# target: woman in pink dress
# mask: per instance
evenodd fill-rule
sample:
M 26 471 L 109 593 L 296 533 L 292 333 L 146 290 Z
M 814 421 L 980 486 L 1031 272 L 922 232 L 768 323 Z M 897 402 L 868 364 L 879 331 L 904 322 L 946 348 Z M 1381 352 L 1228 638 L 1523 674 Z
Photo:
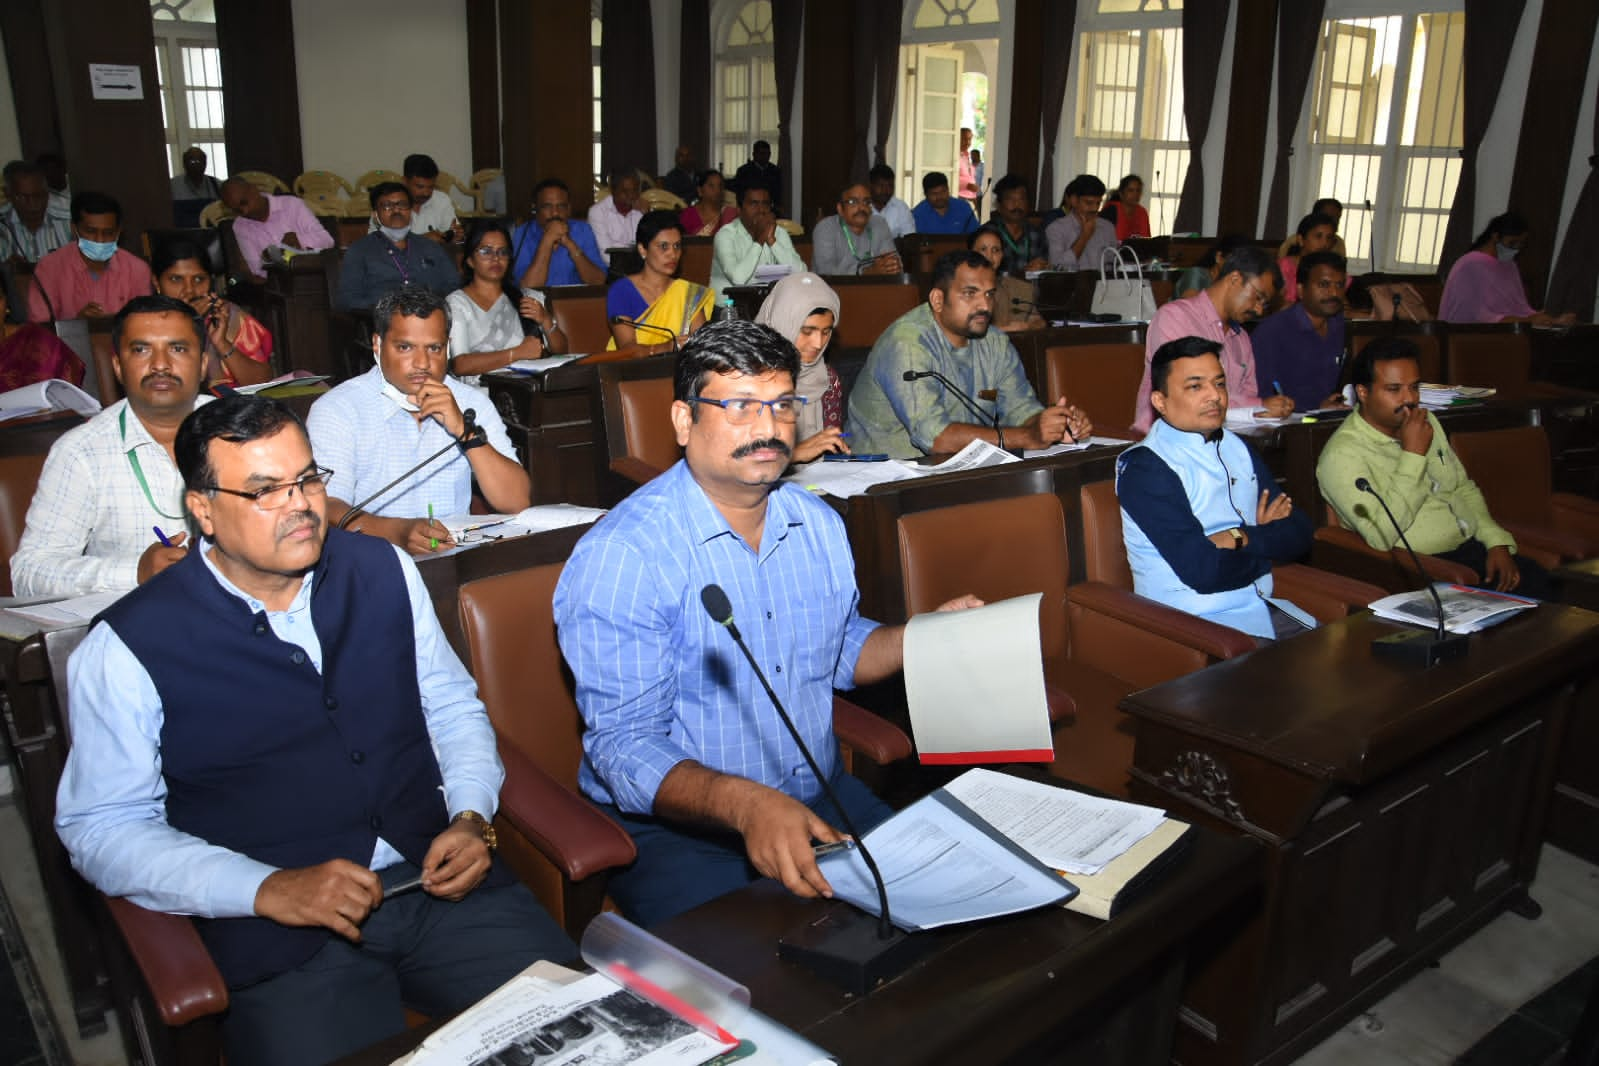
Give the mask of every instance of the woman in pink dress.
M 710 169 L 697 174 L 697 198 L 694 204 L 684 209 L 679 218 L 685 236 L 714 236 L 718 230 L 738 216 L 737 208 L 726 204 L 724 198 L 724 177 L 718 170 Z
M 1442 321 L 1460 323 L 1528 322 L 1542 326 L 1570 325 L 1577 319 L 1574 313 L 1555 316 L 1533 309 L 1514 260 L 1526 242 L 1528 229 L 1525 219 L 1517 213 L 1508 212 L 1494 218 L 1473 243 L 1472 249 L 1460 258 L 1451 270 L 1441 298 L 1439 317 Z

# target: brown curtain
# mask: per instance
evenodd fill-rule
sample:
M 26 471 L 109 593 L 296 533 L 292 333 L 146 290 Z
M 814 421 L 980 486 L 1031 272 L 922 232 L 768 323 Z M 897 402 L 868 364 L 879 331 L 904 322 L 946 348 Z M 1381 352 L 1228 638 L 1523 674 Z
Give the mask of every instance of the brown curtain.
M 783 200 L 794 207 L 791 214 L 797 218 L 799 200 L 797 194 L 798 172 L 793 163 L 792 152 L 794 141 L 792 123 L 796 84 L 804 23 L 804 0 L 772 0 L 774 47 L 774 64 L 779 124 L 778 163 L 781 171 Z
M 1593 313 L 1596 297 L 1599 293 L 1599 220 L 1599 154 L 1588 156 L 1590 170 L 1579 196 L 1549 286 L 1545 309 L 1552 313 L 1577 312 L 1579 317 L 1585 319 Z M 1599 152 L 1599 107 L 1596 107 L 1592 145 Z
M 606 83 L 601 102 L 602 138 L 602 163 L 606 176 L 618 168 L 653 169 L 656 163 L 655 92 L 652 25 L 649 0 L 604 0 L 602 20 L 601 64 Z M 624 83 L 627 91 L 613 91 Z
M 1263 234 L 1270 236 L 1287 234 L 1289 225 L 1287 202 L 1294 137 L 1313 69 L 1325 8 L 1325 0 L 1279 0 L 1277 7 L 1277 143 L 1273 176 L 1269 193 Z
M 275 175 L 291 185 L 303 171 L 299 100 L 297 90 L 292 14 L 290 0 L 216 0 L 216 33 L 222 77 L 225 114 L 236 119 L 227 123 L 226 138 L 230 171 L 261 170 Z
M 873 165 L 887 163 L 886 147 L 890 131 L 893 127 L 896 96 L 903 0 L 881 0 L 873 8 L 876 13 L 875 51 L 876 137 L 873 147 Z
M 1056 182 L 1053 165 L 1068 82 L 1075 24 L 1076 0 L 1056 0 L 1046 6 L 1043 15 L 1043 37 L 1045 54 L 1055 58 L 1044 66 L 1040 119 L 1042 146 L 1038 190 L 1035 202 L 1040 206 L 1057 203 Z
M 680 24 L 679 119 L 679 143 L 692 147 L 701 168 L 712 166 L 716 160 L 711 140 L 711 88 L 713 68 L 709 14 L 709 0 L 682 0 Z M 673 165 L 668 161 L 662 161 L 662 173 Z
M 1475 184 L 1478 153 L 1502 85 L 1506 64 L 1526 0 L 1464 0 L 1465 15 L 1463 69 L 1464 97 L 1460 178 L 1445 234 L 1439 272 L 1445 276 L 1455 261 L 1469 249 L 1475 226 Z
M 1183 50 L 1185 58 L 1183 74 L 1184 110 L 1190 147 L 1190 158 L 1173 227 L 1175 232 L 1193 232 L 1203 228 L 1204 184 L 1202 156 L 1215 98 L 1216 66 L 1212 57 L 1219 57 L 1222 51 L 1228 13 L 1228 0 L 1186 0 L 1182 16 Z

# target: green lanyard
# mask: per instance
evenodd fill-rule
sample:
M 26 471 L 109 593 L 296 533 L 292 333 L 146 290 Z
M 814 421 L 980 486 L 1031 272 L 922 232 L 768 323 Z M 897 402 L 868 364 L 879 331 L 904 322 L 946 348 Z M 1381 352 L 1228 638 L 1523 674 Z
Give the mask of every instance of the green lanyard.
M 161 509 L 156 503 L 149 487 L 137 454 L 137 446 L 126 450 L 126 456 L 130 466 L 147 500 L 154 511 L 167 519 L 175 521 L 183 521 L 185 516 L 171 514 Z M 126 445 L 126 421 L 127 409 L 125 406 L 119 415 L 119 431 L 122 443 Z

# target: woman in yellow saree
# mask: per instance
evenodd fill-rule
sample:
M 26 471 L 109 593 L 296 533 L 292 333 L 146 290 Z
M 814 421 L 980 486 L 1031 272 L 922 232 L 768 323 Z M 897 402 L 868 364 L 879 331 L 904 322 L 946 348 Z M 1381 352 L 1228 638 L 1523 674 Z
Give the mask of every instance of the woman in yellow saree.
M 670 352 L 708 320 L 713 306 L 714 290 L 675 277 L 682 250 L 682 226 L 676 214 L 670 211 L 651 211 L 638 224 L 636 243 L 644 264 L 643 271 L 613 282 L 607 295 L 607 315 L 612 336 L 606 350 L 628 351 L 637 357 Z

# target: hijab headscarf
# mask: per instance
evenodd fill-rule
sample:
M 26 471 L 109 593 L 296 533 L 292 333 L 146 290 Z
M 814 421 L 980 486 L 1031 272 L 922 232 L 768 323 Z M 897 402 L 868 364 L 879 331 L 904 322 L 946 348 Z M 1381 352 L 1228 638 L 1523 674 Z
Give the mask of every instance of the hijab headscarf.
M 755 320 L 772 328 L 790 342 L 795 342 L 806 319 L 819 310 L 832 311 L 834 329 L 839 325 L 840 303 L 838 295 L 821 277 L 813 273 L 803 272 L 788 275 L 777 282 L 763 303 Z M 825 429 L 822 398 L 830 383 L 825 358 L 819 357 L 809 365 L 801 361 L 796 383 L 796 394 L 806 398 L 797 427 L 797 440 L 803 440 Z

